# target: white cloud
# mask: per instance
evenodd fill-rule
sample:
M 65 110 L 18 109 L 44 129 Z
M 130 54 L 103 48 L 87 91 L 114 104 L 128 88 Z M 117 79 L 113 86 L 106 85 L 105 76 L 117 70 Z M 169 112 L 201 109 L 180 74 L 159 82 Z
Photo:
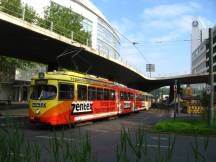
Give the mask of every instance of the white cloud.
M 164 5 L 160 5 L 145 9 L 144 9 L 142 17 L 143 17 L 143 21 L 142 24 L 143 30 L 149 29 L 154 30 L 157 32 L 160 31 L 160 32 L 157 36 L 153 36 L 153 37 L 149 39 L 152 41 L 169 41 L 178 39 L 182 39 L 182 35 L 183 35 L 187 34 L 190 38 L 191 28 L 191 24 L 193 16 L 201 7 L 199 3 L 193 2 L 189 1 L 191 2 L 181 3 L 170 4 Z
M 194 11 L 195 10 L 200 8 L 200 5 L 197 3 L 193 2 L 190 2 L 186 3 L 171 4 L 167 5 L 160 5 L 150 8 L 145 9 L 143 13 L 143 17 L 146 19 L 163 19 L 167 19 L 180 16 L 184 14 L 190 13 Z
M 186 32 L 190 32 L 191 30 L 191 24 L 193 16 L 189 15 L 182 15 L 177 18 L 164 20 L 160 19 L 154 20 L 149 20 L 147 24 L 148 25 L 146 25 L 146 21 L 144 24 L 143 22 L 143 26 L 148 26 L 151 28 L 153 28 L 157 30 L 159 29 L 160 30 L 168 30 L 166 31 L 175 30 L 175 32 L 177 28 L 178 31 Z

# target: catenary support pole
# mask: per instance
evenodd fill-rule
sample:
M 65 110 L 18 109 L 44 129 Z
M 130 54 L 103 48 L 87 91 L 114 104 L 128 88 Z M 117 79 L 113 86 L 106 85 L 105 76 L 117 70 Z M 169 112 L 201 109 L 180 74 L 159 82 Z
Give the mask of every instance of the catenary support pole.
M 214 83 L 213 66 L 213 33 L 211 28 L 209 28 L 209 78 L 210 94 L 210 98 L 208 112 L 208 124 L 210 128 L 213 124 L 214 112 Z

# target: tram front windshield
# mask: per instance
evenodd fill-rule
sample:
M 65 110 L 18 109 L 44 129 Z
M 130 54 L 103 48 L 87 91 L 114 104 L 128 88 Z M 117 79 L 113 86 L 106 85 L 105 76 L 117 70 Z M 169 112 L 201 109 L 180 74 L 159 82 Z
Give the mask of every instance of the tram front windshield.
M 50 100 L 55 98 L 56 96 L 56 94 L 57 90 L 55 86 L 49 85 L 35 85 L 37 86 L 33 86 L 32 89 L 32 93 L 30 97 L 33 100 Z

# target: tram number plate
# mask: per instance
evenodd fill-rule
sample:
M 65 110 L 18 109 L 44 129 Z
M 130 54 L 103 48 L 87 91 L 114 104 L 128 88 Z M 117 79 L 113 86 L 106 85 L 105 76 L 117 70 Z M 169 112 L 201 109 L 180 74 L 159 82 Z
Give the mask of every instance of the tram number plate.
M 48 83 L 48 81 L 46 80 L 35 80 L 35 84 L 38 85 L 47 85 Z
M 46 107 L 46 103 L 42 102 L 38 103 L 32 103 L 32 107 L 44 107 L 42 108 Z

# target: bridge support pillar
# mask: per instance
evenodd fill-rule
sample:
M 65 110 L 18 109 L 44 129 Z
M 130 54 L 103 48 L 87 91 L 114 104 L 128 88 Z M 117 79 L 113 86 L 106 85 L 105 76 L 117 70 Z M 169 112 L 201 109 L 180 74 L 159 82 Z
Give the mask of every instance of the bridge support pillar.
M 169 98 L 169 105 L 174 99 L 174 84 L 172 85 L 170 85 Z

